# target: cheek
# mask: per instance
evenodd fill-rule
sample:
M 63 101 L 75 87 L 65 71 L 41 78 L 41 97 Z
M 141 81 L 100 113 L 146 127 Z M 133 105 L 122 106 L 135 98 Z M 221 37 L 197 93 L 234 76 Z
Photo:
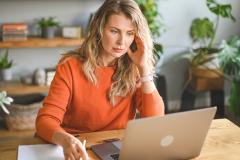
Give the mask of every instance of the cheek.
M 102 45 L 104 49 L 108 49 L 111 48 L 111 45 L 112 47 L 115 41 L 115 38 L 112 36 L 108 34 L 105 34 L 102 38 Z

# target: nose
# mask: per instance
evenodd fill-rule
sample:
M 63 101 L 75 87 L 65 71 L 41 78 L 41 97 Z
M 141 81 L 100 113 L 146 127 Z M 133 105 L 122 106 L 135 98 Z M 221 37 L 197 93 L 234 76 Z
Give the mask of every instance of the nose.
M 120 34 L 117 41 L 117 44 L 121 46 L 122 45 L 124 44 L 125 40 L 125 36 L 122 34 Z

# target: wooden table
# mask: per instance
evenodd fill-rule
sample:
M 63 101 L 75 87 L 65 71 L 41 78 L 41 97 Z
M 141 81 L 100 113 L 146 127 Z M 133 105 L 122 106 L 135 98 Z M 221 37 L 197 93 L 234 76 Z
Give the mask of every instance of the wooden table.
M 235 125 L 230 121 L 226 119 L 218 119 L 213 121 L 209 131 L 205 142 L 202 149 L 201 153 L 199 157 L 195 158 L 197 160 L 240 160 L 240 128 Z M 24 137 L 26 138 L 4 139 L 0 139 L 0 160 L 16 160 L 17 152 L 18 145 L 23 144 L 39 144 L 46 143 L 41 140 L 42 139 L 30 137 Z M 101 143 L 103 142 L 103 140 L 114 138 L 122 138 L 123 136 L 124 130 L 115 130 L 111 131 L 97 132 L 90 133 L 86 133 L 78 135 L 80 139 L 87 139 L 87 146 L 88 152 L 92 160 L 93 159 L 98 159 L 94 154 L 89 148 L 92 144 Z

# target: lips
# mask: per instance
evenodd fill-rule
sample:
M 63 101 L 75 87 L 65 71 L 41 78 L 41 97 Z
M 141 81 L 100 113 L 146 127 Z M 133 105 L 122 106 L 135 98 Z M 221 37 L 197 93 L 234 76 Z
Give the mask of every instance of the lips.
M 118 53 L 120 53 L 124 51 L 124 49 L 114 48 L 113 49 L 114 51 Z

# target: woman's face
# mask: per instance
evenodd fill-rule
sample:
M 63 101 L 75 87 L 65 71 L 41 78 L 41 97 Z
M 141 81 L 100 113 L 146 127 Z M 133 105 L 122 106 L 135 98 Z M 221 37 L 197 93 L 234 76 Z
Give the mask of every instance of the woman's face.
M 129 48 L 134 39 L 135 35 L 135 28 L 130 18 L 126 17 L 124 14 L 120 13 L 121 14 L 114 14 L 110 16 L 105 26 L 104 25 L 103 33 L 101 41 L 102 46 L 102 50 L 100 51 L 100 55 L 104 64 L 104 66 L 112 65 L 115 61 L 118 58 L 125 54 Z

